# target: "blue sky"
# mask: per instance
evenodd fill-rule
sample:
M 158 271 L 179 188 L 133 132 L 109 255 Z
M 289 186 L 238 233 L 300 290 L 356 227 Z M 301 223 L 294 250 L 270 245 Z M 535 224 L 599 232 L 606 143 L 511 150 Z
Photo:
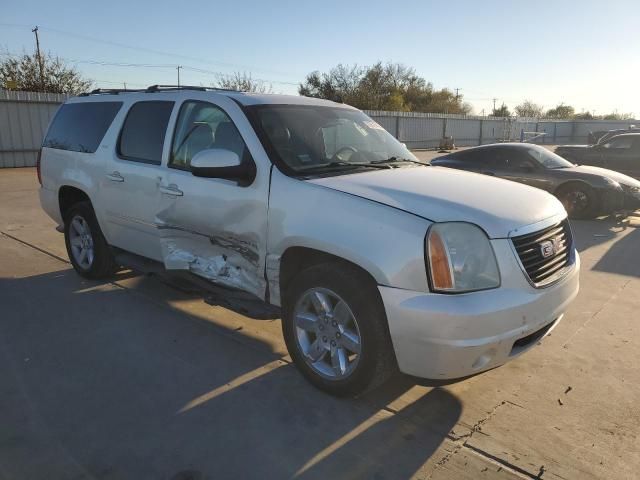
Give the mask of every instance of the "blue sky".
M 339 63 L 368 65 L 380 60 L 408 64 L 437 87 L 458 88 L 477 113 L 490 109 L 494 96 L 511 107 L 528 98 L 549 108 L 561 102 L 573 105 L 577 111 L 586 110 L 604 113 L 616 110 L 640 115 L 640 9 L 636 0 L 504 2 L 492 1 L 380 1 L 354 2 L 329 0 L 310 2 L 261 1 L 227 2 L 206 1 L 176 2 L 167 6 L 146 0 L 113 1 L 96 4 L 84 1 L 55 2 L 40 0 L 5 4 L 0 25 L 0 51 L 19 53 L 34 50 L 34 38 L 29 26 L 39 25 L 42 49 L 70 60 L 82 60 L 76 67 L 104 88 L 125 82 L 132 86 L 177 82 L 175 64 L 218 73 L 244 71 L 271 82 L 276 92 L 296 93 L 296 85 L 312 70 L 325 71 Z M 182 69 L 180 82 L 207 85 L 216 80 L 214 73 Z M 134 67 L 95 65 L 89 61 L 167 65 L 162 67 Z

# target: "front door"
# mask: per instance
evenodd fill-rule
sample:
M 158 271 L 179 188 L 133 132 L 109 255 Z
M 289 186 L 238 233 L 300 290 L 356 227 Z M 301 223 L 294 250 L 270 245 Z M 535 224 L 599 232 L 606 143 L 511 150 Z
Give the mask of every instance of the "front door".
M 225 149 L 234 152 L 245 162 L 255 162 L 248 144 L 258 151 L 258 141 L 245 116 L 232 100 L 222 97 L 216 105 L 207 101 L 187 100 L 181 105 L 174 129 L 166 177 L 160 188 L 161 194 L 160 209 L 156 216 L 165 267 L 169 269 L 184 269 L 222 285 L 245 290 L 264 299 L 266 285 L 264 274 L 267 223 L 269 168 L 262 168 L 258 164 L 256 178 L 250 186 L 240 186 L 236 182 L 222 179 L 194 177 L 189 170 L 191 160 L 196 153 L 208 148 Z
M 106 221 L 106 232 L 111 244 L 131 252 L 160 261 L 162 258 L 158 231 L 155 224 L 155 215 L 160 198 L 159 187 L 164 169 L 161 164 L 164 142 L 168 124 L 174 104 L 172 101 L 140 101 L 131 106 L 124 121 L 116 146 L 106 164 L 101 183 L 100 195 Z

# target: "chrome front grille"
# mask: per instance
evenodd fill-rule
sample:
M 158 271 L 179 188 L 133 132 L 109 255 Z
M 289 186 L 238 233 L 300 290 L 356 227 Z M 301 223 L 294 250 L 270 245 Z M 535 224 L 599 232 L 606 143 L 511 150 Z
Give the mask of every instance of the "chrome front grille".
M 572 262 L 572 255 L 573 241 L 568 219 L 539 231 L 511 238 L 512 242 L 523 268 L 531 281 L 537 288 L 546 285 L 557 279 Z

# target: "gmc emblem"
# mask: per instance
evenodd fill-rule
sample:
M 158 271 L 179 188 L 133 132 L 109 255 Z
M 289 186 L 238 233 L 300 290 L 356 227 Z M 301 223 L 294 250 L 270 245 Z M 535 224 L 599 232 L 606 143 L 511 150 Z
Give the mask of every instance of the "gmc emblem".
M 540 243 L 540 251 L 543 258 L 548 258 L 554 255 L 561 249 L 563 245 L 563 241 L 562 237 L 558 236 L 550 240 L 547 240 Z

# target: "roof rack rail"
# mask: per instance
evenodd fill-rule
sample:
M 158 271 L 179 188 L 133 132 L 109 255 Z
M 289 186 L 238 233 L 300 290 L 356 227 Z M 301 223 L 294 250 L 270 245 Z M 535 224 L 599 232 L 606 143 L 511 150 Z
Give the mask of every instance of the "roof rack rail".
M 181 85 L 152 85 L 144 89 L 110 89 L 100 88 L 80 94 L 79 96 L 104 95 L 117 95 L 121 93 L 136 93 L 134 92 L 154 93 L 163 91 L 184 90 L 211 91 L 226 91 L 244 93 L 240 90 L 212 87 L 197 86 Z
M 82 93 L 78 96 L 102 95 L 100 94 L 107 95 L 116 95 L 120 93 L 141 92 L 146 91 L 143 89 L 110 89 L 98 88 L 88 92 Z
M 148 93 L 152 93 L 162 91 L 179 90 L 183 90 L 212 91 L 221 91 L 242 92 L 239 90 L 232 89 L 213 87 L 198 86 L 182 85 L 150 85 L 145 91 Z

